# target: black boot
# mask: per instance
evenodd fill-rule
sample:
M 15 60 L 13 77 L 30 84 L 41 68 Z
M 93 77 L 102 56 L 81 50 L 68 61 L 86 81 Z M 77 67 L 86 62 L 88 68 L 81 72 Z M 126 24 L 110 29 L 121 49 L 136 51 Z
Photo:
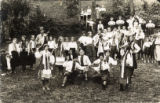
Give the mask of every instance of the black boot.
M 120 91 L 124 91 L 123 84 L 120 84 Z
M 102 90 L 106 90 L 106 86 L 102 84 Z
M 129 84 L 126 84 L 125 89 L 128 90 Z

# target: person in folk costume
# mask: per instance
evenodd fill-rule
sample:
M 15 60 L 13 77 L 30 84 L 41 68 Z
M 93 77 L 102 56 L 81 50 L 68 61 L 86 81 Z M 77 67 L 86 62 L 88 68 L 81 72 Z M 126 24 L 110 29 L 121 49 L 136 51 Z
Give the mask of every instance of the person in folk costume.
M 131 28 L 133 28 L 134 17 L 132 16 L 130 16 L 128 20 L 125 21 L 128 23 L 128 27 Z
M 28 49 L 27 51 L 28 41 L 26 40 L 26 36 L 22 35 L 21 40 L 19 43 L 21 51 L 20 49 L 20 60 L 23 72 L 24 71 L 26 70 L 26 65 L 30 64 L 28 62 Z
M 131 83 L 131 79 L 132 73 L 134 68 L 132 67 L 134 67 L 133 52 L 130 45 L 127 45 L 122 48 L 126 48 L 126 49 L 123 55 L 121 60 L 120 75 L 120 91 L 122 91 L 127 90 L 129 86 Z
M 91 62 L 88 56 L 86 55 L 85 54 L 84 50 L 81 49 L 79 53 L 80 55 L 78 57 L 78 61 L 83 68 L 84 66 L 86 70 L 82 70 L 86 72 L 84 72 L 86 82 L 88 79 L 88 72 L 87 68 L 91 65 Z
M 102 30 L 104 30 L 104 24 L 103 26 L 102 21 L 99 21 L 98 25 L 97 26 L 97 31 Z
M 75 37 L 71 37 L 71 41 L 69 43 L 69 49 L 72 50 L 73 56 L 74 59 L 78 50 L 78 45 L 76 41 L 75 42 Z
M 19 54 L 20 50 L 19 49 L 19 44 L 17 42 L 17 38 L 13 38 L 12 43 L 9 44 L 8 49 L 10 60 L 7 61 L 11 63 L 6 63 L 9 64 L 10 64 L 12 72 L 13 73 L 15 73 L 15 68 L 20 65 L 20 59 Z M 8 67 L 10 66 L 8 65 L 7 65 Z
M 160 51 L 159 53 L 160 49 L 160 32 L 158 32 L 156 36 L 155 45 L 155 58 L 158 63 L 159 68 L 160 66 Z
M 92 10 L 89 5 L 87 9 L 88 17 L 86 18 L 90 19 L 91 18 Z
M 136 38 L 137 43 L 141 49 L 143 46 L 143 42 L 144 42 L 145 35 L 142 29 L 138 29 L 138 30 L 135 35 L 135 40 Z M 142 48 L 139 52 L 138 55 L 138 59 L 142 58 L 143 60 L 143 55 Z
M 1 73 L 2 77 L 4 74 L 5 76 L 8 70 L 7 65 L 7 59 L 6 58 L 8 55 L 3 48 L 0 52 L 0 70 L 2 71 L 2 75 Z
M 155 61 L 155 38 L 152 36 L 151 35 L 149 39 L 152 44 L 151 43 L 150 49 L 150 53 L 151 63 L 154 63 Z
M 119 16 L 117 22 L 116 20 L 116 25 L 121 26 L 122 27 L 125 23 L 125 22 L 122 18 L 122 16 Z
M 144 63 L 150 63 L 150 48 L 152 44 L 152 43 L 153 42 L 149 41 L 149 37 L 146 37 L 144 41 L 143 48 L 142 48 L 144 56 L 143 59 L 144 57 Z
M 50 90 L 49 85 L 50 80 L 52 76 L 52 71 L 50 70 L 53 70 L 53 66 L 55 63 L 55 58 L 49 51 L 49 47 L 46 43 L 44 46 L 44 50 L 42 51 L 41 52 L 41 61 L 43 65 L 43 67 L 40 71 L 39 69 L 38 75 L 41 76 L 42 83 L 43 87 L 43 90 Z
M 88 57 L 89 55 L 90 60 L 93 61 L 94 60 L 96 56 L 95 53 L 95 49 L 93 43 L 92 32 L 88 32 L 88 36 L 86 38 L 86 43 L 85 41 L 86 46 L 86 50 L 85 53 Z
M 67 55 L 69 52 L 70 48 L 69 44 L 70 45 L 69 39 L 70 38 L 66 37 L 64 39 L 63 45 L 62 43 L 64 51 L 64 55 Z
M 116 59 L 119 51 L 119 42 L 117 38 L 115 37 L 117 36 L 113 36 L 113 38 L 111 40 L 111 57 L 115 59 Z
M 95 23 L 92 19 L 91 17 L 87 22 L 88 25 L 87 26 L 88 29 L 86 30 L 94 32 L 94 25 Z
M 153 20 L 149 20 L 149 21 L 146 25 L 147 33 L 149 37 L 151 35 L 154 34 L 154 32 L 155 24 L 151 21 Z
M 84 11 L 82 7 L 80 16 L 80 20 L 83 24 L 84 20 L 85 22 L 84 17 Z
M 72 81 L 70 82 L 74 83 L 75 79 L 78 74 L 78 70 L 82 70 L 81 71 L 85 70 L 84 67 L 80 66 L 80 65 L 77 60 L 77 57 L 72 60 L 69 59 L 69 55 L 66 56 L 66 60 L 63 64 L 64 69 L 65 67 L 65 71 L 63 80 L 62 87 L 65 87 L 67 82 L 68 81 Z
M 45 33 L 43 29 L 44 28 L 40 28 L 40 34 L 38 34 L 35 40 L 36 41 L 36 45 L 41 47 L 39 48 L 40 50 L 44 47 L 42 46 L 47 43 L 48 39 L 47 35 L 49 35 Z
M 100 75 L 102 83 L 102 89 L 105 90 L 107 86 L 109 78 L 110 66 L 110 64 L 116 65 L 117 63 L 117 62 L 113 60 L 114 59 L 110 57 L 108 52 L 107 51 L 105 57 L 103 53 L 100 53 L 99 58 L 93 62 L 93 64 L 91 66 L 94 70 L 95 71 Z
M 80 36 L 80 38 L 78 40 L 78 45 L 79 49 L 81 49 L 85 50 L 85 46 L 83 45 L 85 45 L 85 41 L 86 37 L 85 31 L 82 31 L 82 36 Z
M 132 54 L 133 60 L 132 74 L 130 75 L 133 77 L 134 70 L 138 68 L 137 67 L 136 55 L 141 49 L 136 42 L 135 37 L 134 36 L 130 36 L 129 39 L 129 44 L 131 47 Z
M 123 35 L 120 41 L 119 46 L 119 57 L 121 60 L 126 50 L 126 48 L 124 48 L 127 44 L 128 46 L 128 37 L 123 34 Z
M 64 51 L 63 48 L 64 50 L 63 44 L 64 40 L 62 36 L 61 35 L 58 39 L 57 48 L 56 55 L 59 56 L 63 56 Z
M 99 5 L 96 5 L 95 12 L 96 10 L 96 19 L 99 20 L 100 20 L 100 13 L 101 9 Z
M 80 17 L 81 26 L 82 30 L 85 30 L 86 20 L 86 15 L 84 14 L 86 14 L 84 9 L 82 7 Z
M 31 35 L 31 38 L 28 44 L 28 54 L 29 54 L 28 58 L 28 62 L 30 66 L 30 68 L 34 69 L 33 68 L 33 64 L 37 63 L 36 62 L 36 58 L 34 53 L 36 52 L 36 47 L 35 36 L 33 35 Z
M 128 34 L 128 30 L 127 30 L 126 26 L 122 26 L 122 29 L 119 31 L 123 34 L 126 35 Z
M 98 54 L 99 42 L 100 37 L 102 39 L 103 36 L 101 30 L 97 32 L 97 33 L 93 38 L 93 42 L 95 49 L 96 54 L 95 52 L 96 57 L 98 57 L 97 54 Z
M 49 47 L 49 51 L 54 55 L 55 55 L 55 51 L 57 48 L 57 46 L 55 38 L 54 38 L 51 36 L 49 36 L 48 45 Z
M 99 54 L 104 52 L 104 42 L 102 34 L 100 34 L 97 45 L 98 47 L 97 56 L 99 56 Z
M 108 26 L 111 27 L 112 30 L 115 26 L 116 24 L 116 22 L 115 22 L 113 17 L 111 17 L 109 23 L 108 21 Z

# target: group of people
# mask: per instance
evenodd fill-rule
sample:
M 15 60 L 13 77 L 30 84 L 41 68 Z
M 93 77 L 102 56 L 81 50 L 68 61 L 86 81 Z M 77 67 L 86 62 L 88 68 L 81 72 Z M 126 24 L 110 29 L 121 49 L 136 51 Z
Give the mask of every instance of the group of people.
M 22 66 L 22 70 L 25 71 L 28 64 L 33 70 L 33 65 L 40 60 L 43 66 L 38 73 L 42 80 L 43 90 L 50 90 L 49 86 L 49 82 L 52 77 L 52 72 L 56 67 L 56 65 L 63 67 L 64 71 L 63 75 L 64 77 L 62 83 L 62 87 L 65 87 L 67 82 L 71 81 L 73 83 L 78 77 L 82 80 L 88 81 L 89 74 L 95 75 L 95 74 L 101 78 L 102 89 L 106 89 L 108 82 L 110 78 L 110 72 L 113 65 L 118 65 L 120 61 L 120 90 L 122 91 L 128 88 L 131 83 L 131 79 L 133 76 L 134 71 L 137 67 L 137 59 L 143 59 L 145 63 L 154 63 L 156 59 L 160 67 L 160 32 L 155 33 L 153 34 L 152 30 L 155 25 L 150 20 L 146 27 L 151 27 L 151 30 L 145 32 L 142 25 L 139 20 L 135 17 L 131 17 L 131 18 L 127 20 L 128 26 L 124 26 L 124 22 L 121 18 L 119 21 L 115 22 L 113 18 L 108 23 L 109 25 L 106 30 L 101 21 L 100 20 L 97 26 L 97 32 L 94 36 L 92 30 L 88 32 L 83 31 L 81 36 L 80 36 L 77 41 L 75 37 L 63 37 L 61 36 L 57 39 L 52 36 L 44 32 L 44 28 L 40 26 L 40 33 L 36 37 L 32 34 L 28 41 L 24 35 L 18 42 L 17 38 L 13 38 L 12 43 L 9 44 L 8 48 L 8 52 L 2 60 L 5 61 L 6 59 L 6 63 L 3 62 L 3 67 L 6 67 L 14 73 L 15 73 L 15 68 L 20 65 Z M 120 26 L 116 27 L 116 22 Z M 61 56 L 62 58 L 57 59 Z

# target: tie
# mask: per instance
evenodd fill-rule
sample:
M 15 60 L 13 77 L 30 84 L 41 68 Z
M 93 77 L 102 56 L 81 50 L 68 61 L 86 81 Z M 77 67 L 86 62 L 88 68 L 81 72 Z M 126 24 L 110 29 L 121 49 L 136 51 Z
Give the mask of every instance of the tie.
M 102 71 L 102 61 L 100 61 L 100 71 Z
M 45 57 L 46 61 L 46 69 L 48 69 L 48 58 L 46 53 Z
M 85 56 L 81 56 L 81 66 L 84 66 L 83 57 Z
M 75 69 L 75 67 L 76 63 L 77 62 L 73 61 L 72 69 L 72 73 Z

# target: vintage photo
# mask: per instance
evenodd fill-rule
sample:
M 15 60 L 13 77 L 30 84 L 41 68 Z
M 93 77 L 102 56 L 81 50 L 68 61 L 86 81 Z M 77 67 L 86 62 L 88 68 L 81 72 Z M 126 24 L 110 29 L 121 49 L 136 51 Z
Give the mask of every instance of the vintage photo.
M 0 81 L 0 103 L 160 103 L 160 0 L 0 0 Z

